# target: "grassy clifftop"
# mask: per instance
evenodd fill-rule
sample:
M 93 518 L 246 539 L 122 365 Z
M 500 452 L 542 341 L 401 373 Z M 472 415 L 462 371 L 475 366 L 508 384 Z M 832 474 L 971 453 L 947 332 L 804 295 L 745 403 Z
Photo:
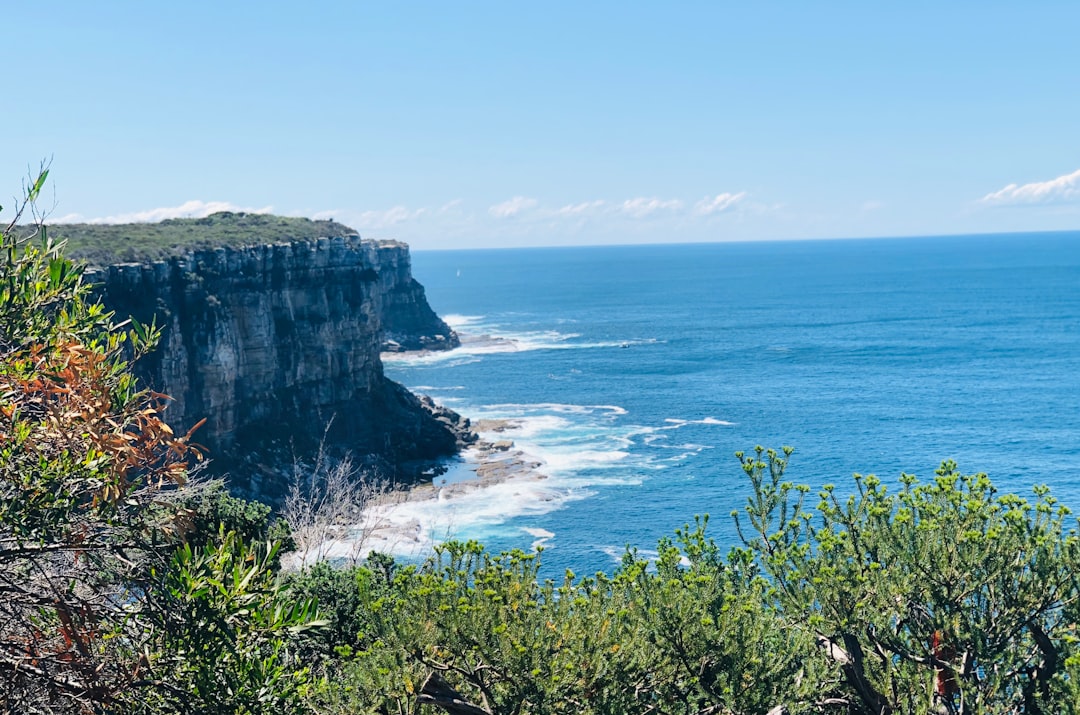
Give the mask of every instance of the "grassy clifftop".
M 219 212 L 204 218 L 192 219 L 170 219 L 155 223 L 121 224 L 59 224 L 50 227 L 50 235 L 55 239 L 67 239 L 67 257 L 97 265 L 107 265 L 111 263 L 159 260 L 191 250 L 228 246 L 232 247 L 325 237 L 357 235 L 354 229 L 331 220 L 315 221 L 305 218 L 245 213 Z

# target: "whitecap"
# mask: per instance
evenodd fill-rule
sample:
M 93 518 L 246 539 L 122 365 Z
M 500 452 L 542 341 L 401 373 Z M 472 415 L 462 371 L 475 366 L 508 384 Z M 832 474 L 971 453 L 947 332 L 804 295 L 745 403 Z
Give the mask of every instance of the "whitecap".
M 726 426 L 735 426 L 734 422 L 719 419 L 712 417 L 708 417 L 698 420 L 690 420 L 675 418 L 667 418 L 663 421 L 671 425 L 667 427 L 662 427 L 659 429 L 677 429 L 690 424 Z
M 627 551 L 625 546 L 619 547 L 611 545 L 601 545 L 594 548 L 610 557 L 616 564 L 617 564 L 622 562 L 623 558 Z
M 554 532 L 541 528 L 531 527 L 522 527 L 522 531 L 536 538 L 531 544 L 531 548 L 536 552 L 555 536 Z
M 479 315 L 446 314 L 442 316 L 443 321 L 450 327 L 456 329 L 475 324 L 484 320 L 485 316 Z
M 447 316 L 456 322 L 446 321 L 458 330 L 460 346 L 451 350 L 413 353 L 387 353 L 382 356 L 383 361 L 410 367 L 433 363 L 443 363 L 461 355 L 482 356 L 486 355 L 544 350 L 619 348 L 663 342 L 652 338 L 577 342 L 583 336 L 579 333 L 551 330 L 519 331 L 503 331 L 497 323 L 484 322 L 485 316 L 456 316 Z
M 521 411 L 519 412 L 542 410 L 560 413 L 577 414 L 587 414 L 597 411 L 605 412 L 611 415 L 627 415 L 627 409 L 614 405 L 579 405 L 560 403 L 501 403 L 497 404 L 486 405 L 481 409 L 504 411 Z

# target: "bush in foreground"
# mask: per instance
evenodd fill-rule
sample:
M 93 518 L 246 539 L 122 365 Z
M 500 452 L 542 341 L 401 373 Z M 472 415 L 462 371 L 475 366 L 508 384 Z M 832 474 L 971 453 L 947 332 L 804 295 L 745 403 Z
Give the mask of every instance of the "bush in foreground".
M 419 712 L 426 703 L 456 713 L 1058 713 L 1078 710 L 1078 586 L 1075 576 L 1078 542 L 1067 512 L 1041 487 L 1032 501 L 998 493 L 984 474 L 962 475 L 951 461 L 943 464 L 930 484 L 905 475 L 895 495 L 878 478 L 855 476 L 851 497 L 841 498 L 834 487 L 824 487 L 814 508 L 804 506 L 810 490 L 783 480 L 790 451 L 758 450 L 738 456 L 753 489 L 745 511 L 737 516 L 745 546 L 725 555 L 705 534 L 705 518 L 661 543 L 655 563 L 630 551 L 614 574 L 577 580 L 571 573 L 560 584 L 537 579 L 537 555 L 518 552 L 494 556 L 475 543 L 443 545 L 421 566 L 365 567 L 335 573 L 323 566 L 296 577 L 296 588 L 317 590 L 327 614 L 346 603 L 337 629 L 313 634 L 323 639 L 322 682 L 313 701 L 318 712 Z
M 209 534 L 192 534 L 200 513 L 171 499 L 185 482 L 191 462 L 201 456 L 187 435 L 176 437 L 159 414 L 161 397 L 138 388 L 127 361 L 153 348 L 159 336 L 153 326 L 114 322 L 114 316 L 89 299 L 80 268 L 64 258 L 41 224 L 28 233 L 17 226 L 24 209 L 32 206 L 48 174 L 44 170 L 27 186 L 26 199 L 0 237 L 0 711 L 13 713 L 170 712 L 297 712 L 306 671 L 289 656 L 292 633 L 311 625 L 313 604 L 285 600 L 273 573 L 277 547 L 273 544 L 255 545 L 215 525 Z

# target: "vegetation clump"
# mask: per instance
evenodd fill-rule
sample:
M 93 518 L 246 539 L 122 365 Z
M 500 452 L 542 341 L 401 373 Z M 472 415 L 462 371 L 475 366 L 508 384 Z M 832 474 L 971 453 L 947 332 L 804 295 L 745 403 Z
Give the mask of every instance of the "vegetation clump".
M 356 230 L 334 221 L 239 212 L 218 212 L 203 218 L 169 219 L 154 223 L 108 224 L 62 224 L 52 227 L 56 236 L 66 242 L 65 254 L 70 258 L 98 266 L 127 262 L 144 262 L 161 260 L 190 251 L 228 247 L 235 247 L 291 241 L 303 241 L 326 237 L 356 236 Z

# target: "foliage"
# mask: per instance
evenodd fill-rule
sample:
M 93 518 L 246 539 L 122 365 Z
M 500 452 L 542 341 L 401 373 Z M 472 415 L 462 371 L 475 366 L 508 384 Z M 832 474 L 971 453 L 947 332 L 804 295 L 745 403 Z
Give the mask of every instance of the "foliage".
M 320 616 L 325 626 L 306 633 L 301 643 L 305 662 L 325 662 L 358 649 L 370 647 L 381 631 L 381 619 L 372 604 L 394 596 L 393 581 L 398 567 L 390 556 L 371 554 L 364 568 L 337 568 L 325 561 L 318 562 L 298 573 L 290 575 L 286 584 L 291 597 L 298 600 L 311 600 L 320 603 Z
M 805 711 L 816 696 L 816 683 L 831 676 L 828 664 L 816 662 L 813 640 L 777 606 L 770 583 L 759 575 L 757 567 L 745 552 L 734 552 L 724 559 L 713 541 L 705 537 L 706 517 L 677 532 L 676 541 L 661 540 L 655 576 L 646 572 L 641 563 L 638 570 L 639 592 L 649 595 L 648 617 L 643 625 L 656 658 L 671 674 L 660 693 L 660 701 L 682 703 L 681 712 L 719 711 L 744 713 L 765 712 L 783 704 L 789 712 Z
M 502 713 L 763 712 L 786 701 L 794 709 L 808 696 L 797 681 L 813 654 L 813 643 L 799 631 L 788 629 L 764 598 L 768 584 L 749 569 L 727 564 L 704 534 L 704 523 L 680 533 L 678 542 L 664 542 L 657 568 L 630 552 L 614 575 L 576 580 L 572 573 L 559 585 L 537 581 L 537 555 L 514 552 L 493 556 L 474 543 L 442 545 L 424 566 L 399 569 L 389 589 L 373 594 L 368 569 L 354 569 L 355 597 L 373 617 L 357 635 L 352 647 L 338 645 L 338 652 L 349 657 L 329 664 L 317 701 L 328 712 L 410 712 L 425 702 L 451 712 Z
M 183 483 L 187 440 L 175 438 L 158 415 L 155 396 L 138 391 L 121 355 L 126 342 L 137 355 L 155 342 L 156 331 L 135 325 L 125 332 L 100 305 L 87 302 L 78 267 L 65 260 L 42 226 L 37 235 L 17 239 L 11 224 L 3 233 L 3 284 L 0 290 L 0 651 L 0 688 L 12 702 L 106 700 L 133 678 L 118 651 L 134 646 L 117 637 L 125 631 L 129 594 L 123 580 L 134 568 L 129 552 L 146 547 L 147 516 L 154 492 L 165 483 Z M 47 172 L 42 172 L 27 195 L 30 200 L 39 192 Z
M 176 548 L 191 529 L 194 512 L 164 498 L 185 483 L 191 461 L 202 457 L 186 435 L 177 437 L 159 415 L 162 396 L 139 389 L 127 362 L 155 346 L 159 331 L 131 320 L 120 323 L 88 295 L 81 268 L 64 258 L 41 224 L 31 233 L 17 227 L 18 220 L 40 191 L 48 173 L 44 170 L 27 186 L 26 199 L 0 237 L 0 672 L 0 712 L 137 712 L 150 707 L 156 712 L 257 712 L 269 705 L 294 703 L 305 674 L 291 659 L 287 642 L 293 631 L 310 623 L 311 604 L 284 604 L 272 571 L 277 548 L 248 546 L 238 535 L 219 530 L 217 539 L 198 538 Z
M 312 240 L 317 238 L 356 235 L 356 230 L 333 221 L 314 221 L 306 218 L 247 213 L 219 212 L 206 217 L 195 219 L 169 219 L 154 223 L 116 224 L 62 224 L 54 227 L 55 233 L 67 242 L 67 256 L 99 266 L 122 262 L 144 262 L 165 259 L 188 251 L 302 240 Z
M 561 584 L 537 579 L 537 554 L 489 554 L 476 543 L 446 543 L 423 565 L 394 568 L 385 562 L 340 572 L 322 565 L 293 578 L 329 612 L 338 614 L 332 642 L 324 642 L 320 684 L 311 701 L 319 713 L 419 712 L 432 705 L 448 713 L 790 713 L 1061 713 L 1076 709 L 1080 663 L 1077 634 L 1076 534 L 1068 525 L 1068 513 L 1040 486 L 1032 503 L 1013 495 L 999 495 L 984 474 L 964 475 L 946 461 L 929 485 L 904 474 L 894 495 L 877 478 L 855 475 L 851 497 L 841 499 L 832 485 L 822 489 L 816 510 L 804 508 L 809 489 L 783 480 L 790 451 L 758 450 L 738 456 L 753 489 L 745 511 L 735 516 L 746 547 L 724 554 L 706 534 L 706 517 L 661 541 L 655 562 L 630 551 L 614 574 L 580 579 L 569 573 Z
M 155 652 L 149 655 L 149 671 L 157 676 L 150 692 L 126 704 L 134 712 L 230 713 L 299 712 L 307 671 L 295 665 L 292 655 L 293 636 L 320 623 L 314 619 L 315 601 L 282 598 L 273 570 L 279 548 L 272 541 L 252 548 L 239 536 L 222 528 L 218 541 L 198 548 L 185 543 L 162 568 L 151 571 L 153 593 L 144 622 L 158 634 Z
M 943 462 L 933 483 L 921 484 L 911 475 L 902 475 L 900 491 L 892 495 L 878 478 L 855 475 L 855 492 L 844 500 L 831 485 L 823 488 L 815 512 L 804 512 L 803 499 L 809 490 L 782 481 L 789 454 L 757 449 L 753 455 L 738 455 L 755 492 L 747 511 L 747 543 L 775 584 L 778 601 L 787 618 L 810 630 L 820 640 L 822 655 L 839 666 L 844 678 L 830 692 L 831 699 L 858 713 L 1017 713 L 1060 712 L 1075 703 L 1077 647 L 1076 624 L 1078 539 L 1067 525 L 1068 510 L 1057 504 L 1045 487 L 1035 488 L 1033 504 L 1013 494 L 999 496 L 985 474 L 961 475 L 954 462 Z
M 270 506 L 262 503 L 238 498 L 230 494 L 221 480 L 209 480 L 190 485 L 184 490 L 171 495 L 170 504 L 184 512 L 186 519 L 186 543 L 199 547 L 213 540 L 217 540 L 221 531 L 234 533 L 245 542 L 262 542 L 270 540 L 280 544 L 280 551 L 289 551 L 295 547 L 288 525 L 283 519 L 272 519 Z

